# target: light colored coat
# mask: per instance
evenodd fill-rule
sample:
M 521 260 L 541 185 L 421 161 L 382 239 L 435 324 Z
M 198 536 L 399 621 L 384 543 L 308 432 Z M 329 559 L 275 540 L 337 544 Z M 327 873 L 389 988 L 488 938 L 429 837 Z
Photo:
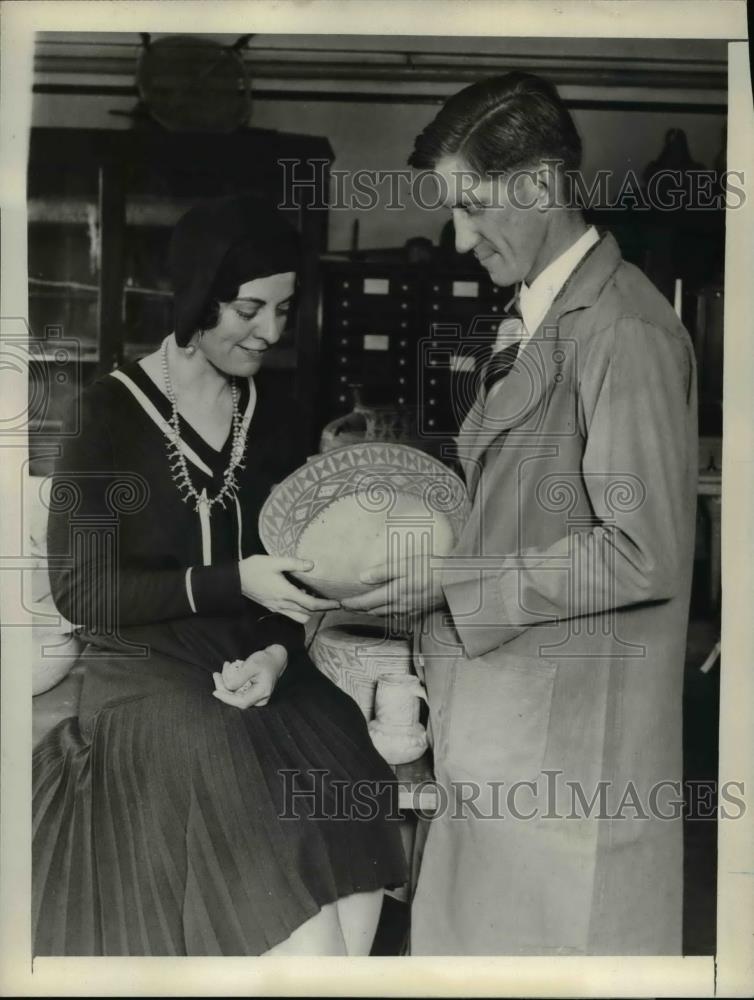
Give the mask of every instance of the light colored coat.
M 622 260 L 615 240 L 607 234 L 584 257 L 504 381 L 468 415 L 457 441 L 474 505 L 442 584 L 449 608 L 428 615 L 416 637 L 417 669 L 427 686 L 436 775 L 450 802 L 419 834 L 416 861 L 420 863 L 412 910 L 411 954 L 680 954 L 682 910 L 682 822 L 672 816 L 682 777 L 682 684 L 695 529 L 697 460 L 696 376 L 692 343 L 667 302 L 639 270 Z M 578 783 L 588 803 L 605 782 L 604 819 L 588 814 L 565 781 Z M 504 797 L 514 782 L 536 782 L 519 788 L 512 802 Z M 482 790 L 470 808 L 458 801 L 473 798 L 475 786 Z

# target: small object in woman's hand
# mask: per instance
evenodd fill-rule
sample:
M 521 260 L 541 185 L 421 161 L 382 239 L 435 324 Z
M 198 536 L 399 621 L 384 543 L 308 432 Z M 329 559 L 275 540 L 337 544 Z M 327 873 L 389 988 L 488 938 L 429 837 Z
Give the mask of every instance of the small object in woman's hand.
M 227 660 L 223 665 L 221 677 L 223 684 L 227 690 L 242 693 L 250 689 L 253 683 L 252 679 L 243 680 L 243 672 L 245 667 L 246 661 L 238 659 L 231 662 Z
M 223 665 L 222 673 L 212 673 L 216 688 L 212 695 L 227 704 L 244 709 L 254 706 L 262 707 L 268 703 L 277 682 L 287 664 L 287 650 L 279 644 L 272 644 L 264 649 L 256 651 L 245 660 L 226 661 Z

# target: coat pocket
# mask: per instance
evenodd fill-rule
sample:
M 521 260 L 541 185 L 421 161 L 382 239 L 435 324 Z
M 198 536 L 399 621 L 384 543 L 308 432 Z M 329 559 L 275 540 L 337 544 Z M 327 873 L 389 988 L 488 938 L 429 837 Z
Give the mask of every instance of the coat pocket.
M 447 733 L 447 764 L 450 771 L 458 770 L 475 777 L 509 783 L 536 780 L 542 768 L 547 742 L 555 677 L 558 669 L 555 663 L 535 657 L 498 655 L 458 662 L 452 691 Z

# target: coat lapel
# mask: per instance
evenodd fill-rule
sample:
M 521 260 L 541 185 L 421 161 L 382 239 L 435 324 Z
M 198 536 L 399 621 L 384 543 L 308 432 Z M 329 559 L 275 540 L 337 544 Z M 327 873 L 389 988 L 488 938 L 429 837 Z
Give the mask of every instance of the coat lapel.
M 478 393 L 455 439 L 458 456 L 464 470 L 469 494 L 473 497 L 478 481 L 485 452 L 503 436 L 527 423 L 538 426 L 537 416 L 545 411 L 552 394 L 563 381 L 562 371 L 569 352 L 560 339 L 559 322 L 565 314 L 592 305 L 621 260 L 620 250 L 611 234 L 605 234 L 584 256 L 555 299 L 542 322 L 520 351 L 516 361 L 503 382 L 492 391 L 484 402 Z

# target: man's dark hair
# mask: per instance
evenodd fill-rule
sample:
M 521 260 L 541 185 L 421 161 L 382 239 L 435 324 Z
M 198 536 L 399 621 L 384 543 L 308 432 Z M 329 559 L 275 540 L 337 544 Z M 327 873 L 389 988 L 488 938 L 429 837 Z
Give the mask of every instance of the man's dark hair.
M 444 156 L 460 156 L 473 171 L 483 175 L 508 172 L 532 166 L 544 159 L 560 162 L 564 171 L 577 171 L 581 161 L 581 142 L 570 114 L 553 85 L 540 77 L 525 72 L 512 72 L 505 75 L 482 80 L 464 89 L 449 99 L 433 120 L 417 137 L 408 165 L 420 169 L 433 169 Z

